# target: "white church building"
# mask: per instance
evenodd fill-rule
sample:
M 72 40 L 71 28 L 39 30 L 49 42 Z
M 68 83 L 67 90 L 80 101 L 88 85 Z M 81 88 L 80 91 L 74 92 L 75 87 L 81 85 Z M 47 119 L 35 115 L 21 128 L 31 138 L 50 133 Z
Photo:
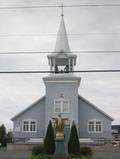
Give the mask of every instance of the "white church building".
M 65 132 L 67 139 L 69 134 L 70 127 L 73 121 L 74 121 L 78 129 L 78 134 L 81 141 L 91 141 L 96 144 L 102 143 L 106 143 L 110 142 L 112 138 L 111 131 L 111 123 L 114 119 L 98 108 L 86 99 L 79 94 L 78 93 L 78 89 L 80 85 L 81 77 L 75 76 L 74 73 L 74 67 L 76 63 L 77 56 L 70 51 L 66 30 L 64 22 L 64 17 L 65 16 L 61 15 L 61 20 L 58 33 L 54 52 L 47 56 L 50 68 L 51 73 L 47 76 L 42 79 L 45 85 L 46 90 L 46 94 L 42 97 L 30 105 L 29 107 L 13 117 L 11 120 L 13 121 L 13 139 L 14 143 L 27 143 L 31 140 L 44 138 L 46 133 L 46 129 L 51 118 L 51 117 L 55 117 L 60 114 L 64 117 L 68 117 L 70 122 L 66 123 Z

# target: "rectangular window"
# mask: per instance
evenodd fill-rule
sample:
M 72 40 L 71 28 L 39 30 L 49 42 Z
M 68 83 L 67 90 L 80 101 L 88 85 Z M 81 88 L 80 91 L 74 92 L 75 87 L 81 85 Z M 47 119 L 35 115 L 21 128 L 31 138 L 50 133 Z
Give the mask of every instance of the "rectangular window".
M 69 101 L 64 99 L 57 99 L 59 100 L 55 100 L 54 105 L 54 113 L 69 113 Z
M 102 122 L 98 120 L 92 120 L 88 122 L 88 132 L 91 133 L 101 133 L 102 131 Z
M 56 100 L 55 103 L 55 111 L 54 109 L 55 113 L 61 113 L 61 102 Z
M 36 122 L 35 121 L 31 121 L 30 124 L 30 131 L 32 132 L 36 131 Z
M 23 132 L 36 132 L 37 128 L 36 121 L 32 120 L 27 120 L 23 121 L 23 127 L 22 125 L 23 129 Z
M 64 113 L 68 113 L 69 112 L 69 108 L 68 101 L 63 101 L 63 106 L 62 104 L 63 108 L 62 106 L 62 112 Z
M 96 123 L 96 132 L 101 132 L 101 123 L 102 122 L 98 121 Z
M 89 124 L 89 132 L 94 132 L 94 122 L 90 121 Z
M 29 122 L 28 121 L 24 121 L 23 124 L 23 131 L 27 131 L 25 132 L 29 131 Z

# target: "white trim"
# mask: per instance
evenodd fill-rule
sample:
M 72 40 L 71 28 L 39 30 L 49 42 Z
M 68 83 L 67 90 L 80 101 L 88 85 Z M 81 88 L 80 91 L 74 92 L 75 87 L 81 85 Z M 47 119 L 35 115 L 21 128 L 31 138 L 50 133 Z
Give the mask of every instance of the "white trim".
M 64 99 L 63 101 L 62 99 L 62 113 L 70 113 L 70 101 L 68 99 Z M 63 112 L 63 103 L 64 101 L 68 103 L 68 111 L 67 112 Z
M 61 110 L 60 112 L 56 112 L 55 110 L 56 108 L 55 109 L 56 105 L 56 101 L 60 102 L 60 111 L 61 109 L 61 102 L 58 98 L 58 101 L 56 98 L 54 101 L 54 113 L 61 113 Z
M 98 134 L 103 132 L 103 127 L 102 120 L 100 119 L 90 119 L 89 121 L 88 119 L 87 126 L 88 133 L 98 133 Z M 96 122 L 101 122 L 101 131 L 96 131 Z M 93 122 L 94 124 L 94 131 L 89 131 L 89 122 Z
M 93 142 L 95 141 L 90 138 L 79 138 L 79 142 L 82 143 L 86 143 L 84 144 L 88 143 L 86 144 L 95 143 Z
M 49 59 L 50 71 L 52 71 L 52 63 L 50 59 Z
M 55 57 L 53 60 L 53 68 L 54 70 L 52 71 L 55 71 Z
M 52 81 L 48 80 L 50 81 L 44 81 L 47 83 L 78 83 L 78 80 L 73 80 L 75 81 L 72 80 L 68 80 L 70 81 L 66 80 L 52 80 L 54 81 L 50 80 Z
M 69 60 L 69 72 L 70 70 L 70 58 Z
M 40 143 L 38 144 L 44 143 L 44 138 L 30 138 L 27 142 L 31 144 L 37 144 Z
M 55 113 L 60 114 L 61 113 L 66 114 L 70 113 L 70 100 L 69 99 L 59 98 L 58 99 L 54 99 L 54 113 L 57 114 Z M 61 111 L 59 112 L 55 112 L 55 105 L 56 101 L 60 101 L 60 107 Z M 68 102 L 68 112 L 63 112 L 63 102 L 66 101 Z
M 74 58 L 72 61 L 72 71 L 74 71 Z
M 22 133 L 36 133 L 37 131 L 37 120 L 33 119 L 25 119 L 23 120 L 22 121 Z M 30 124 L 31 122 L 35 122 L 35 131 L 30 131 Z M 28 123 L 28 131 L 24 131 L 23 129 L 24 123 L 26 120 Z

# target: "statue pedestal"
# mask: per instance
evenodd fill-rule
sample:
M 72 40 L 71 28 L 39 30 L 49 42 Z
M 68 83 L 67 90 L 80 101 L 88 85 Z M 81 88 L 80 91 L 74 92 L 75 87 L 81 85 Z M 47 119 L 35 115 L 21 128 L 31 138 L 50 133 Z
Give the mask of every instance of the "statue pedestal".
M 58 159 L 60 158 L 64 158 L 66 154 L 65 152 L 64 139 L 65 138 L 59 138 L 61 139 L 56 139 L 56 145 L 55 150 L 54 157 Z

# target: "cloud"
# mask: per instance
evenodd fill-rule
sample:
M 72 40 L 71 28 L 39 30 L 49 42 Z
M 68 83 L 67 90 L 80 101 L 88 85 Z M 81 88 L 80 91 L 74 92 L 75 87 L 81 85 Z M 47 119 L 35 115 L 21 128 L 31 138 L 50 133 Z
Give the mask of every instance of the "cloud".
M 42 78 L 47 74 L 32 74 L 28 75 L 16 74 L 6 75 L 0 74 L 0 112 L 1 114 L 0 119 L 1 123 L 5 123 L 9 127 L 11 127 L 11 123 L 9 119 L 14 115 L 25 108 L 44 94 L 45 94 L 45 87 Z M 0 10 L 0 34 L 55 34 L 57 33 L 60 21 L 60 8 L 50 8 L 48 9 L 30 9 L 8 10 Z M 120 123 L 120 118 L 119 116 L 120 108 L 119 104 L 120 102 L 119 96 L 120 92 L 120 77 L 119 73 L 99 73 L 83 74 L 81 73 L 76 75 L 83 77 L 80 85 L 79 92 L 81 95 L 112 116 L 115 117 L 115 123 Z M 110 7 L 108 8 L 104 7 L 94 8 L 83 7 L 79 8 L 64 8 L 64 16 L 67 32 L 69 34 L 86 33 L 107 32 L 120 32 L 120 25 L 119 16 L 120 12 L 119 7 Z M 47 37 L 39 36 L 34 37 L 26 36 L 20 37 L 0 37 L 0 52 L 11 51 L 53 51 L 55 43 L 56 36 L 45 36 Z M 0 71 L 11 70 L 48 70 L 49 68 L 47 58 L 47 54 L 43 54 L 37 55 L 38 54 L 32 55 L 0 55 Z M 100 35 L 84 36 L 68 36 L 71 50 L 120 50 L 119 40 L 120 42 L 120 36 L 110 36 Z M 120 54 L 78 54 L 76 70 L 89 69 L 120 69 Z M 43 5 L 47 4 L 51 5 L 56 4 L 60 4 L 60 2 L 47 0 L 42 2 L 29 0 L 30 1 L 19 0 L 15 1 L 13 0 L 9 1 L 0 1 L 0 6 L 18 6 Z M 79 0 L 65 0 L 63 4 L 80 4 L 97 3 L 99 1 Z M 106 0 L 102 0 L 98 3 L 108 3 Z M 110 0 L 109 3 L 113 3 L 112 0 Z M 120 1 L 114 1 L 115 4 Z

